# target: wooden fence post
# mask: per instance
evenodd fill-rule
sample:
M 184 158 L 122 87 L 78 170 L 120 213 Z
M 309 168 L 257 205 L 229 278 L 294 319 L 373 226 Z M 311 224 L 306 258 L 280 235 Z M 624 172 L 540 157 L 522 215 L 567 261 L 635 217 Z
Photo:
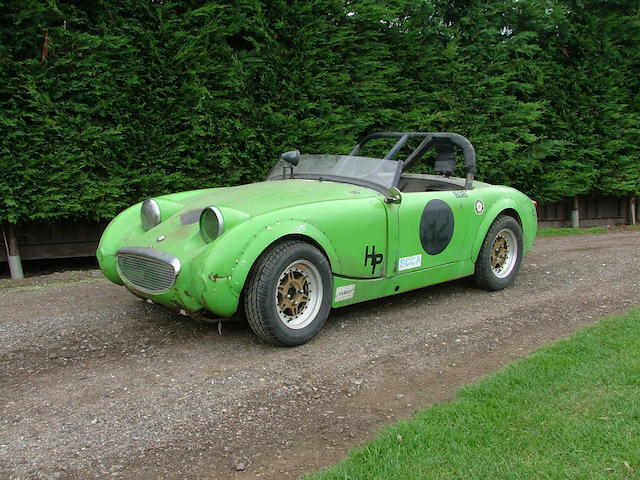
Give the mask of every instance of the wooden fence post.
M 14 225 L 9 224 L 7 229 L 8 235 L 8 239 L 4 237 L 11 278 L 15 280 L 22 280 L 24 277 L 20 255 L 19 256 L 17 233 Z M 4 229 L 3 231 L 3 237 L 4 235 Z
M 574 228 L 579 228 L 579 199 L 578 195 L 575 195 L 573 199 L 573 208 L 571 211 L 571 227 Z

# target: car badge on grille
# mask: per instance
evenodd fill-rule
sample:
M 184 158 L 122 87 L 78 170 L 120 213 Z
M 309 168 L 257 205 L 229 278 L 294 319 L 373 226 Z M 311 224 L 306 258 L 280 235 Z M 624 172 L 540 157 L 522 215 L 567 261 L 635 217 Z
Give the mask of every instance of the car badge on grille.
M 161 242 L 165 240 L 166 239 L 166 235 L 161 235 L 157 238 L 157 242 Z

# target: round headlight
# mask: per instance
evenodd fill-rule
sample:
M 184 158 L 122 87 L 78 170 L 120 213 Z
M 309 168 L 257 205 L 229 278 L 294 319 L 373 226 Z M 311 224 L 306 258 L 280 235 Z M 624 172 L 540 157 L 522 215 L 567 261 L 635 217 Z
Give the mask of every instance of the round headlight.
M 140 213 L 142 226 L 144 230 L 148 230 L 158 225 L 161 221 L 161 215 L 160 208 L 157 202 L 153 199 L 147 199 L 142 204 Z
M 204 240 L 208 243 L 216 239 L 219 235 L 223 233 L 224 227 L 224 223 L 222 215 L 218 208 L 211 206 L 205 208 L 201 213 L 199 222 L 201 234 Z

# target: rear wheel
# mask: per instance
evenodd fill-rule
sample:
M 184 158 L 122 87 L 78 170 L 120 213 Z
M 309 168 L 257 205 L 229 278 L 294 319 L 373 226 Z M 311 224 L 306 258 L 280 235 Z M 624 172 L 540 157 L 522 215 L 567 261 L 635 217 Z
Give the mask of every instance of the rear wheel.
M 275 245 L 263 253 L 254 266 L 247 281 L 244 296 L 245 313 L 249 324 L 258 337 L 267 342 L 278 345 L 293 346 L 303 344 L 315 336 L 327 319 L 330 309 L 332 285 L 331 271 L 328 261 L 318 249 L 306 242 L 294 240 L 285 241 Z
M 495 220 L 487 233 L 476 262 L 474 278 L 477 285 L 488 290 L 499 290 L 505 288 L 514 282 L 520 267 L 523 253 L 523 241 L 521 227 L 514 218 L 506 215 L 500 215 Z

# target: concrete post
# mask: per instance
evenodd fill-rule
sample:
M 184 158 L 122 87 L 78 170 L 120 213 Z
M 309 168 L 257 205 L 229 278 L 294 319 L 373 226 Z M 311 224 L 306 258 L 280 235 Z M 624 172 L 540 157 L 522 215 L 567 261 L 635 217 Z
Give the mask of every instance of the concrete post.
M 578 195 L 575 195 L 573 199 L 573 207 L 571 211 L 571 227 L 574 228 L 579 228 L 579 200 Z
M 7 229 L 8 233 L 8 240 L 5 236 L 5 245 L 7 249 L 7 254 L 11 278 L 15 280 L 22 280 L 24 277 L 21 261 L 19 254 L 17 235 L 15 226 L 9 224 Z
M 636 203 L 636 198 L 632 195 L 631 194 L 628 198 L 627 213 L 627 221 L 628 225 L 635 225 L 637 220 Z

